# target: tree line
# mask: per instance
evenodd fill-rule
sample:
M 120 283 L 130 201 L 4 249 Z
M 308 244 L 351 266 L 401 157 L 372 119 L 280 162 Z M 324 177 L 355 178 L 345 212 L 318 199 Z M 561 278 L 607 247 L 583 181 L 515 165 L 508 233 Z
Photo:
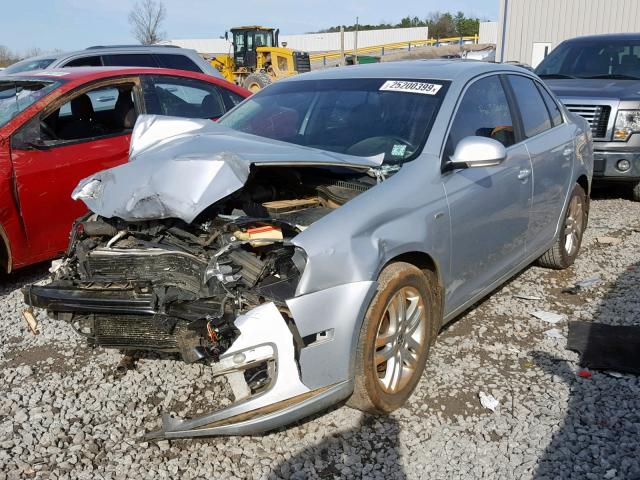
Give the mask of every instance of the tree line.
M 61 51 L 57 49 L 54 50 L 44 51 L 39 48 L 33 48 L 29 49 L 22 53 L 20 53 L 10 50 L 6 45 L 0 45 L 0 68 L 8 66 L 20 60 L 27 58 L 33 57 L 50 53 L 58 53 Z
M 466 16 L 464 12 L 460 11 L 454 14 L 449 12 L 444 13 L 438 12 L 432 12 L 426 18 L 422 19 L 417 16 L 407 16 L 403 18 L 397 23 L 392 23 L 382 22 L 378 24 L 371 24 L 357 25 L 358 30 L 370 30 L 400 28 L 421 27 L 429 27 L 429 37 L 442 38 L 460 36 L 471 36 L 479 33 L 479 27 L 480 19 Z M 321 30 L 317 33 L 335 32 L 339 32 L 342 27 L 346 31 L 354 31 L 356 28 L 356 24 L 350 25 L 334 26 L 327 29 Z

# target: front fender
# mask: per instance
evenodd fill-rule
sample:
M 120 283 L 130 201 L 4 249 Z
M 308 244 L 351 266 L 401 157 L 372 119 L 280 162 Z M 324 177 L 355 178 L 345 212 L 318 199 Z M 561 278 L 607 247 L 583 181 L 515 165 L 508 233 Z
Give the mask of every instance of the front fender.
M 382 267 L 397 256 L 411 252 L 422 252 L 432 257 L 441 270 L 443 276 L 448 276 L 450 247 L 450 220 L 443 187 L 438 175 L 433 175 L 431 182 L 424 166 L 425 162 L 420 163 L 416 160 L 402 167 L 400 171 L 380 184 L 355 198 L 311 226 L 293 239 L 293 243 L 304 250 L 308 257 L 306 267 L 298 285 L 297 295 L 302 295 L 344 284 L 376 280 Z

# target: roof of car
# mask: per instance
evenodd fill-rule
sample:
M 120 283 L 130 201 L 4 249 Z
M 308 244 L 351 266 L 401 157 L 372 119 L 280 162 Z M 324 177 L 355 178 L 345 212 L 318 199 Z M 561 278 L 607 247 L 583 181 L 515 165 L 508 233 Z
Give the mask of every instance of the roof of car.
M 619 41 L 640 40 L 640 32 L 632 33 L 612 33 L 592 35 L 581 36 L 573 38 L 566 40 L 568 42 L 580 42 L 607 41 Z
M 75 82 L 79 81 L 83 82 L 105 78 L 115 77 L 123 75 L 139 75 L 143 74 L 156 75 L 168 75 L 193 78 L 199 79 L 222 85 L 235 92 L 246 94 L 250 92 L 226 80 L 202 73 L 175 69 L 144 67 L 65 67 L 54 69 L 38 70 L 23 72 L 19 72 L 12 74 L 4 74 L 0 71 L 0 79 L 18 78 L 27 79 L 63 79 L 64 81 Z
M 46 78 L 51 79 L 58 78 L 66 80 L 75 80 L 80 79 L 87 80 L 104 78 L 114 76 L 132 74 L 166 74 L 182 76 L 187 76 L 210 79 L 215 77 L 201 73 L 174 69 L 145 67 L 65 67 L 61 68 L 29 71 L 10 74 L 0 74 L 5 78 Z
M 307 73 L 289 78 L 282 81 L 293 81 L 323 79 L 366 78 L 428 79 L 449 80 L 463 79 L 495 71 L 511 71 L 523 74 L 523 69 L 512 65 L 470 60 L 451 60 L 435 59 L 433 60 L 414 60 L 360 65 L 326 69 Z
M 93 55 L 106 52 L 104 51 L 129 52 L 135 52 L 148 51 L 158 53 L 166 49 L 168 53 L 176 53 L 177 50 L 192 52 L 194 50 L 172 45 L 99 45 L 95 46 L 91 46 L 85 49 L 63 52 L 56 52 L 30 57 L 20 61 L 34 61 L 44 59 L 61 59 L 72 56 L 81 55 Z

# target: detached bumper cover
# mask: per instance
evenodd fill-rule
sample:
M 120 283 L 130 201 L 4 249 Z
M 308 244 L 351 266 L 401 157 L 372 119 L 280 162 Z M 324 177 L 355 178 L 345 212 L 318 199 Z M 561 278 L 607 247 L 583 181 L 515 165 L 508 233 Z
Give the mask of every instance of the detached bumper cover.
M 283 316 L 274 303 L 265 303 L 236 318 L 234 324 L 240 334 L 209 371 L 211 376 L 226 376 L 237 400 L 230 406 L 196 418 L 182 419 L 164 415 L 161 430 L 147 434 L 147 438 L 170 438 L 202 436 L 255 434 L 280 427 L 322 410 L 348 397 L 353 389 L 353 350 L 357 341 L 363 316 L 376 288 L 376 282 L 367 281 L 347 284 L 300 296 L 288 301 L 294 324 L 304 341 L 304 346 L 296 350 L 292 332 Z M 141 318 L 149 318 L 156 314 L 152 295 L 130 288 L 123 288 L 107 295 L 101 290 L 40 286 L 23 288 L 26 303 L 58 312 L 134 313 Z M 244 377 L 244 371 L 264 362 L 270 363 L 270 382 L 265 390 L 252 395 Z

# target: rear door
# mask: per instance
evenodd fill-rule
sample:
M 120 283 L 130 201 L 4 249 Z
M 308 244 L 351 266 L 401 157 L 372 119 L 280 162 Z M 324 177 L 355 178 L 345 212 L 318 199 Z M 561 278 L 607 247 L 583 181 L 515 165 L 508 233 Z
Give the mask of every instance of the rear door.
M 529 229 L 527 235 L 527 250 L 532 253 L 547 249 L 553 240 L 572 176 L 572 164 L 574 153 L 573 130 L 568 124 L 564 123 L 559 107 L 543 86 L 529 77 L 518 75 L 507 75 L 508 83 L 513 93 L 522 122 L 524 143 L 531 157 L 533 172 L 533 191 Z
M 500 165 L 489 167 L 477 167 L 444 172 L 442 177 L 449 206 L 451 222 L 451 258 L 449 283 L 446 287 L 446 311 L 451 311 L 463 305 L 509 273 L 524 261 L 531 197 L 531 162 L 526 148 L 520 140 L 520 135 L 514 111 L 510 105 L 504 86 L 504 80 L 498 75 L 490 75 L 474 81 L 466 90 L 459 104 L 448 136 L 443 159 L 446 163 L 459 141 L 470 136 L 485 136 L 501 142 L 506 148 L 507 157 Z
M 83 202 L 71 200 L 71 193 L 80 180 L 98 171 L 127 162 L 131 131 L 135 118 L 142 108 L 138 77 L 128 78 L 81 87 L 68 94 L 26 124 L 13 135 L 11 141 L 11 154 L 22 218 L 34 259 L 49 257 L 65 250 L 72 222 L 87 211 Z

